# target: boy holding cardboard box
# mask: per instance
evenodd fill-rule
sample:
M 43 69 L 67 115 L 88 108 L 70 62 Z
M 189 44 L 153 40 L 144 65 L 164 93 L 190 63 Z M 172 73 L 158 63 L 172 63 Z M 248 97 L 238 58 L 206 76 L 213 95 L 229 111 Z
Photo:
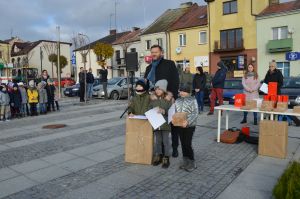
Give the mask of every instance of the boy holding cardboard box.
M 179 168 L 190 172 L 197 168 L 196 167 L 192 145 L 192 140 L 195 128 L 197 122 L 198 112 L 198 106 L 195 97 L 192 97 L 190 93 L 191 88 L 191 84 L 181 84 L 179 91 L 180 98 L 175 101 L 175 106 L 176 112 L 173 118 L 172 122 L 175 127 L 175 129 L 178 133 L 180 138 L 182 148 L 183 158 L 183 162 Z

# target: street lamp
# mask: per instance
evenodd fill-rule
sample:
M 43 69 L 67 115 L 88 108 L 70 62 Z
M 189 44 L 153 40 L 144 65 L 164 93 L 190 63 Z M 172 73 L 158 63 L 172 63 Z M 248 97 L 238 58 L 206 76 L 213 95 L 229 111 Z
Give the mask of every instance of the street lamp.
M 82 54 L 84 57 L 84 68 L 85 82 L 85 86 L 84 84 L 85 90 L 85 104 L 87 101 L 87 75 L 86 70 L 87 72 L 86 67 L 86 55 L 89 54 L 89 67 L 91 70 L 91 63 L 90 48 L 91 50 L 90 46 L 90 42 L 91 43 L 89 38 L 86 34 L 80 33 L 77 35 L 84 37 L 86 37 L 88 41 L 88 50 L 87 52 Z

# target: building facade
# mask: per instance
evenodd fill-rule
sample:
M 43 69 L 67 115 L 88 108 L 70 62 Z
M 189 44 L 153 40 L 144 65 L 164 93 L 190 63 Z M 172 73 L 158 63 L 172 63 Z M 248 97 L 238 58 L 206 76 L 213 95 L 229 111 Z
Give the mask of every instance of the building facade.
M 0 40 L 0 82 L 6 82 L 11 79 L 9 78 L 11 75 L 11 70 L 9 68 L 12 66 L 8 63 L 10 63 L 10 47 L 9 43 Z
M 228 77 L 243 77 L 243 72 L 249 62 L 255 63 L 257 59 L 256 25 L 256 21 L 255 16 L 268 6 L 270 2 L 269 0 L 230 0 L 232 1 L 224 0 L 205 0 L 208 4 L 208 10 L 210 41 L 210 73 L 214 74 L 217 69 L 217 64 L 221 59 L 228 68 Z
M 14 68 L 18 68 L 27 67 L 34 68 L 38 69 L 38 74 L 41 74 L 41 70 L 47 70 L 51 78 L 57 78 L 57 67 L 49 61 L 49 54 L 57 54 L 57 41 L 41 40 L 33 42 L 16 42 L 12 45 L 11 54 L 11 62 Z M 67 77 L 71 76 L 71 65 L 70 61 L 71 43 L 61 42 L 60 45 L 60 55 L 66 57 L 68 63 L 62 70 L 61 77 Z M 45 50 L 49 48 L 49 51 Z
M 184 69 L 186 66 L 190 66 L 192 74 L 196 72 L 196 67 L 201 66 L 203 67 L 204 71 L 209 72 L 209 44 L 208 31 L 207 10 L 207 6 L 199 6 L 195 4 L 181 17 L 169 28 L 170 42 L 170 59 L 176 62 L 178 68 Z
M 269 62 L 274 59 L 277 63 L 277 66 L 281 71 L 285 77 L 294 76 L 300 76 L 300 25 L 299 21 L 300 17 L 300 1 L 298 0 L 297 1 L 279 4 L 270 6 L 263 11 L 257 18 L 257 33 L 258 31 L 257 39 L 258 61 L 258 71 L 261 78 L 265 76 L 266 72 L 269 68 Z

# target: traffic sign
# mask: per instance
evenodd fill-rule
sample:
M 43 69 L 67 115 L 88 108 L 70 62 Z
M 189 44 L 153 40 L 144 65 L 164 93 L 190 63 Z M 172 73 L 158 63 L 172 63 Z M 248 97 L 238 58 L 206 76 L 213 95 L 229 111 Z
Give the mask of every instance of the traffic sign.
M 72 61 L 72 65 L 76 65 L 76 57 L 75 53 L 73 53 L 71 61 Z
M 289 52 L 287 53 L 286 54 L 286 60 L 291 61 L 293 61 L 300 60 L 300 52 Z

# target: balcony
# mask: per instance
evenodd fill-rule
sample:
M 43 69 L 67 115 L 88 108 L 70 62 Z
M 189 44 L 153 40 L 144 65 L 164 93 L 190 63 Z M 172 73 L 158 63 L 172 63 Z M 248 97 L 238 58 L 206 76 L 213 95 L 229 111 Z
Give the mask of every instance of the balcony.
M 293 49 L 293 39 L 291 38 L 286 38 L 288 39 L 273 40 L 269 40 L 269 42 L 267 44 L 267 48 L 268 52 L 272 53 L 281 52 L 285 52 L 292 51 Z
M 221 45 L 220 41 L 215 41 L 214 44 L 214 51 L 215 53 L 230 52 L 242 51 L 245 50 L 244 44 L 244 40 L 243 39 L 239 42 L 235 42 L 232 46 L 231 48 L 228 44 L 228 43 L 225 42 L 225 46 Z

